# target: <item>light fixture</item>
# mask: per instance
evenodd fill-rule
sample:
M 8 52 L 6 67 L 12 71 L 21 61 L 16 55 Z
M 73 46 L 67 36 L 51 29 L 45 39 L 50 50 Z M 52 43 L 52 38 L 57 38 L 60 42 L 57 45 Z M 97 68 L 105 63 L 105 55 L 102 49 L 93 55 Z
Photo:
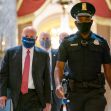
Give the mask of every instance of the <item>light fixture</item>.
M 59 33 L 64 32 L 66 32 L 70 34 L 72 33 L 72 31 L 69 25 L 69 16 L 67 11 L 66 11 L 68 7 L 68 5 L 72 3 L 72 0 L 60 0 L 56 2 L 61 5 L 63 12 L 61 17 L 61 21 L 59 31 Z
M 56 49 L 58 48 L 60 43 L 59 42 L 59 37 L 60 33 L 65 32 L 69 34 L 73 33 L 73 32 L 69 25 L 69 15 L 67 11 L 68 7 L 68 5 L 72 3 L 72 0 L 57 0 L 54 2 L 62 7 L 62 11 L 63 11 L 61 15 L 60 24 L 60 26 L 58 27 L 56 27 L 51 30 L 52 40 L 52 46 L 55 50 Z
M 58 0 L 57 3 L 60 4 L 63 10 L 63 14 L 67 13 L 66 12 L 66 9 L 68 5 L 72 3 L 72 0 Z

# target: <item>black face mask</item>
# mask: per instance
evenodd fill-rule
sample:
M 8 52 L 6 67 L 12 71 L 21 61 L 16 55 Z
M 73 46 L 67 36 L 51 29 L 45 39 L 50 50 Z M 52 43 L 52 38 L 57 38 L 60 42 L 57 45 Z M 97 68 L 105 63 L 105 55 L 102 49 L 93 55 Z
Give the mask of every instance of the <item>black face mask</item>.
M 77 23 L 78 22 L 75 23 L 78 29 L 81 33 L 89 33 L 92 23 L 93 22 L 89 22 Z

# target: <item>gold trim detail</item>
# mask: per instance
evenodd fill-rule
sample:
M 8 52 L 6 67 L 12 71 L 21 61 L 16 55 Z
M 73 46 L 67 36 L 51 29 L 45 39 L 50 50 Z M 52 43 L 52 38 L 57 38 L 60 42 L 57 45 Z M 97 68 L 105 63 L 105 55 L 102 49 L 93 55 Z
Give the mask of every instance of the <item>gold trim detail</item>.
M 82 10 L 87 10 L 87 8 L 86 3 L 82 3 Z
M 111 19 L 109 18 L 102 17 L 96 16 L 95 16 L 94 20 L 96 20 L 94 21 L 98 23 L 98 24 L 111 26 Z
M 105 1 L 107 4 L 109 9 L 111 10 L 111 0 L 105 0 Z
M 17 5 L 16 11 L 17 9 L 17 12 L 20 8 L 23 2 L 23 0 L 18 0 Z
M 34 15 L 37 16 L 45 9 L 47 5 L 51 3 L 51 0 L 46 0 L 42 7 L 38 10 L 34 12 Z
M 45 8 L 51 1 L 52 0 L 46 0 L 42 7 L 41 7 L 36 11 L 30 14 L 20 17 L 18 17 L 18 22 L 17 20 L 18 24 L 25 24 L 26 23 L 34 20 L 36 16 L 38 16 Z
M 19 17 L 17 21 L 19 25 L 20 24 L 24 24 L 34 20 L 35 17 L 33 13 L 22 17 Z

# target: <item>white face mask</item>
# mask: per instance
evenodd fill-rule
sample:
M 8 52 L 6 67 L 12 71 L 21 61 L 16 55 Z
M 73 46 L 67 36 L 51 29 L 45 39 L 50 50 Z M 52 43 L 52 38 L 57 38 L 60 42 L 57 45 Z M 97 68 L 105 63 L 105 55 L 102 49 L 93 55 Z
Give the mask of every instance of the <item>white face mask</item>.
M 51 47 L 51 40 L 47 39 L 48 40 L 42 40 L 41 39 L 40 44 L 43 48 L 47 49 Z

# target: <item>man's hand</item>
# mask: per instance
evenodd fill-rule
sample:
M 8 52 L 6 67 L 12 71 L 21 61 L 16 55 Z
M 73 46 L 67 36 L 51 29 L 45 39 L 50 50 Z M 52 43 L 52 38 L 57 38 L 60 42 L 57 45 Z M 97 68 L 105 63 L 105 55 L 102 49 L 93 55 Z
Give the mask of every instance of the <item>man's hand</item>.
M 56 94 L 58 98 L 63 99 L 65 97 L 64 94 L 64 90 L 62 86 L 60 85 L 59 84 L 56 88 Z
M 45 111 L 51 111 L 51 104 L 50 103 L 46 103 L 46 107 L 42 110 Z
M 0 107 L 3 109 L 5 107 L 7 98 L 6 96 L 1 96 L 0 99 Z

